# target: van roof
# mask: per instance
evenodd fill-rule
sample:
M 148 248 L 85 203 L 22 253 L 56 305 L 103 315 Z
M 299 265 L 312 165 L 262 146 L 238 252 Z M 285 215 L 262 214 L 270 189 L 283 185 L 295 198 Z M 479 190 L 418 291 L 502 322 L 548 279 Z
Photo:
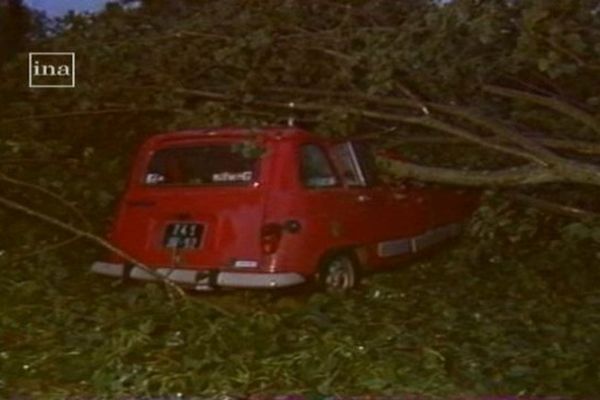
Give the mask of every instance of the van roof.
M 212 128 L 188 130 L 172 132 L 155 135 L 148 139 L 147 144 L 151 146 L 190 140 L 198 138 L 242 138 L 250 136 L 263 136 L 271 138 L 290 139 L 295 140 L 310 137 L 315 137 L 308 132 L 302 129 L 295 127 L 287 127 L 272 127 L 250 128 L 232 127 Z

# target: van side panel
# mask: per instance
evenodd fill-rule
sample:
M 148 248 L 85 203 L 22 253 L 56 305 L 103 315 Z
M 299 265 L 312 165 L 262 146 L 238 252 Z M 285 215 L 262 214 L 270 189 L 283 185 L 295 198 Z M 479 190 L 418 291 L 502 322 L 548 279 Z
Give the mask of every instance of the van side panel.
M 342 186 L 314 189 L 307 188 L 301 183 L 299 169 L 299 151 L 302 141 L 290 141 L 279 144 L 273 167 L 274 174 L 265 215 L 265 222 L 275 222 L 285 226 L 287 222 L 294 221 L 300 228 L 296 233 L 284 230 L 279 249 L 270 262 L 271 271 L 284 272 L 298 272 L 307 277 L 312 276 L 317 270 L 321 256 L 333 249 L 354 246 L 360 242 L 364 227 L 357 224 L 354 201 L 354 196 Z

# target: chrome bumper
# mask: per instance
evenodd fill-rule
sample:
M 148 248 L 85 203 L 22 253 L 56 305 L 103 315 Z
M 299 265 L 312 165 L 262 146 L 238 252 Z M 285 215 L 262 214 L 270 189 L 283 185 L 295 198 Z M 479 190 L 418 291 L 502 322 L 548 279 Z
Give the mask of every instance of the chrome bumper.
M 196 290 L 208 290 L 218 287 L 243 288 L 279 288 L 293 286 L 305 282 L 305 278 L 301 275 L 296 273 L 271 273 L 206 270 L 176 269 L 170 268 L 159 268 L 154 270 L 158 275 L 175 283 L 191 286 Z M 157 281 L 158 277 L 139 267 L 126 268 L 124 264 L 101 262 L 94 262 L 91 268 L 92 272 L 113 277 L 122 277 L 148 281 Z

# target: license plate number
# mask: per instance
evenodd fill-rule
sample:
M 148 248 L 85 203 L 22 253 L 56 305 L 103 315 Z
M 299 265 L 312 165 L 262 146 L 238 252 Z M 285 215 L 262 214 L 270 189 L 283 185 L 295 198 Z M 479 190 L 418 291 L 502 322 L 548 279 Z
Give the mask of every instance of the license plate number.
M 192 223 L 172 223 L 167 225 L 163 241 L 163 246 L 167 248 L 188 249 L 199 248 L 204 228 L 203 225 Z

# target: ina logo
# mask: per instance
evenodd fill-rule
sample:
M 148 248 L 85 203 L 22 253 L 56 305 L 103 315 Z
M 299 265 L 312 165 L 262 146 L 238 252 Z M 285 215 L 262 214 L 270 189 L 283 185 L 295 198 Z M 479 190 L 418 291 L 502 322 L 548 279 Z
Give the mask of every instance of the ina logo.
M 42 52 L 35 53 L 29 53 L 29 88 L 71 88 L 75 87 L 75 53 L 69 52 Z

